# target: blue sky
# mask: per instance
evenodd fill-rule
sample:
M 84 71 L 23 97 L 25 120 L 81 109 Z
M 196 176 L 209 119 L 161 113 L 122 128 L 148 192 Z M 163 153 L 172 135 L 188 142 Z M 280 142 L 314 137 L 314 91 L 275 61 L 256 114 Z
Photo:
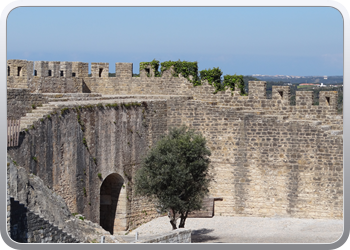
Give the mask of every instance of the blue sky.
M 63 61 L 106 62 L 110 63 L 110 72 L 115 72 L 115 62 L 132 62 L 135 74 L 139 72 L 139 62 L 156 59 L 160 61 L 177 60 L 198 61 L 199 70 L 218 67 L 226 74 L 311 75 L 343 75 L 343 20 L 340 12 L 330 7 L 185 7 L 62 7 L 23 7 L 12 10 L 7 20 L 7 59 L 24 59 L 34 61 Z

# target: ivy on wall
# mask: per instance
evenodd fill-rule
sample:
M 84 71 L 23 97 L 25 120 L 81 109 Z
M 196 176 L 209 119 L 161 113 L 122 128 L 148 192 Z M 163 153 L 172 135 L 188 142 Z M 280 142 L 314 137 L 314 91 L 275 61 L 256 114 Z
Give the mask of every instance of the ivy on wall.
M 225 90 L 223 85 L 221 84 L 221 80 L 222 72 L 218 67 L 216 68 L 205 70 L 200 71 L 200 79 L 203 80 L 207 80 L 209 84 L 215 87 L 215 92 L 213 93 L 217 93 L 219 91 L 223 91 Z
M 140 73 L 143 69 L 147 69 L 150 65 L 152 71 L 154 72 L 154 76 L 156 77 L 160 77 L 161 75 L 158 69 L 159 69 L 159 61 L 154 59 L 150 62 L 140 62 Z M 151 76 L 150 72 L 146 75 L 149 77 Z
M 173 66 L 174 71 L 173 75 L 174 77 L 178 77 L 180 73 L 183 77 L 184 77 L 195 86 L 201 85 L 200 78 L 199 80 L 198 73 L 198 64 L 197 62 L 193 62 L 183 61 L 177 60 L 179 61 L 170 61 L 162 62 L 161 65 L 161 71 L 162 73 L 167 70 L 168 70 Z M 189 76 L 193 76 L 191 80 Z
M 173 68 L 172 77 L 178 77 L 180 73 L 184 77 L 195 86 L 202 85 L 201 80 L 207 80 L 209 84 L 215 87 L 215 91 L 214 94 L 220 91 L 225 91 L 228 86 L 233 92 L 235 90 L 235 86 L 238 86 L 241 95 L 247 95 L 244 89 L 244 83 L 242 75 L 225 75 L 222 81 L 222 72 L 219 68 L 207 69 L 198 72 L 198 62 L 179 61 L 166 61 L 161 63 L 161 70 L 159 73 L 159 61 L 154 59 L 153 61 L 149 62 L 140 62 L 140 72 L 145 69 L 151 69 L 154 73 L 154 77 L 159 77 L 167 70 Z M 148 72 L 146 76 L 151 77 L 151 72 Z
M 243 75 L 238 75 L 234 74 L 236 75 L 226 75 L 224 76 L 223 85 L 225 90 L 226 86 L 230 87 L 231 91 L 234 91 L 235 89 L 235 85 L 237 85 L 240 90 L 240 95 L 245 96 L 247 96 L 247 94 L 245 91 L 244 86 Z

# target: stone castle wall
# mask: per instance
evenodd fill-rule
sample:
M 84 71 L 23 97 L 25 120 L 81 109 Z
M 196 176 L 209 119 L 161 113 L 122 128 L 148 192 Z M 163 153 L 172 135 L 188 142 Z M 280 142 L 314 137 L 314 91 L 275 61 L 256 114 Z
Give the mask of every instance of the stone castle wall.
M 172 77 L 172 69 L 164 72 L 161 77 L 155 77 L 151 70 L 149 78 L 145 68 L 140 73 L 140 77 L 132 77 L 133 67 L 133 63 L 116 63 L 115 66 L 116 77 L 108 77 L 109 63 L 91 63 L 91 77 L 88 76 L 88 63 L 76 62 L 46 62 L 40 61 L 35 63 L 23 60 L 8 60 L 9 74 L 7 82 L 9 88 L 18 86 L 21 82 L 26 81 L 27 85 L 31 92 L 40 93 L 98 93 L 106 95 L 185 95 L 193 96 L 195 100 L 212 103 L 214 105 L 229 107 L 235 107 L 239 110 L 258 110 L 263 111 L 267 114 L 275 114 L 286 115 L 290 119 L 301 120 L 305 119 L 326 121 L 328 125 L 333 125 L 333 130 L 342 130 L 342 116 L 337 114 L 337 99 L 338 95 L 336 91 L 320 91 L 319 105 L 313 105 L 313 92 L 309 91 L 296 91 L 296 106 L 290 106 L 290 86 L 273 86 L 272 99 L 266 99 L 266 82 L 254 81 L 249 82 L 249 96 L 240 96 L 239 92 L 228 90 L 219 92 L 213 95 L 215 88 L 204 81 L 201 86 L 194 87 L 188 80 L 182 77 Z M 23 76 L 13 76 L 19 66 L 28 69 Z M 33 65 L 35 65 L 36 72 L 43 72 L 34 76 L 27 73 L 33 71 Z M 57 70 L 52 66 L 56 65 Z M 48 73 L 51 69 L 50 77 Z
M 203 133 L 207 140 L 212 153 L 211 159 L 212 175 L 213 180 L 210 192 L 211 197 L 222 197 L 223 201 L 215 202 L 215 214 L 234 216 L 238 215 L 251 216 L 292 216 L 306 218 L 342 218 L 342 194 L 343 158 L 342 154 L 343 144 L 342 135 L 336 135 L 331 133 L 328 126 L 322 126 L 321 122 L 286 120 L 284 116 L 272 115 L 262 115 L 258 112 L 237 111 L 233 108 L 223 108 L 202 103 L 197 101 L 190 100 L 186 102 L 177 103 L 176 108 L 169 108 L 168 117 L 169 125 L 174 126 L 185 124 Z
M 153 218 L 158 215 L 154 210 L 152 205 L 145 200 L 134 196 L 132 187 L 134 172 L 139 168 L 142 157 L 148 149 L 167 129 L 166 116 L 166 100 L 153 101 L 147 100 L 142 107 L 96 107 L 99 101 L 91 102 L 77 111 L 78 105 L 68 105 L 68 110 L 59 109 L 49 117 L 34 123 L 34 128 L 20 134 L 20 146 L 8 149 L 8 154 L 14 158 L 18 164 L 43 180 L 46 185 L 53 190 L 65 200 L 71 212 L 83 214 L 87 219 L 100 224 L 100 206 L 95 204 L 100 204 L 100 190 L 102 182 L 111 174 L 118 174 L 123 180 L 120 196 L 121 201 L 116 212 L 121 226 L 117 230 L 125 230 L 130 226 L 138 225 L 146 220 L 145 210 L 148 218 Z M 120 102 L 128 103 L 126 99 Z
M 81 220 L 81 215 L 72 215 L 64 199 L 46 185 L 43 180 L 37 176 L 28 172 L 25 168 L 18 166 L 18 163 L 8 156 L 7 161 L 7 220 L 8 224 L 7 230 L 10 237 L 17 242 L 27 243 L 52 243 L 63 242 L 67 243 L 82 242 L 86 243 L 99 240 L 101 236 L 105 236 L 106 242 L 113 243 L 124 242 L 117 236 L 112 236 L 99 225 L 88 220 Z
M 24 243 L 79 243 L 79 241 L 60 229 L 38 215 L 30 211 L 23 205 L 11 198 L 10 201 L 10 213 L 9 217 L 10 221 L 10 228 L 9 232 L 11 239 L 17 242 Z
M 173 126 L 185 124 L 202 133 L 206 137 L 211 151 L 211 181 L 210 197 L 223 197 L 222 201 L 215 202 L 215 214 L 231 216 L 287 216 L 303 218 L 343 218 L 343 117 L 337 113 L 337 91 L 320 91 L 319 105 L 313 105 L 313 92 L 296 91 L 296 106 L 290 106 L 290 88 L 286 86 L 273 86 L 272 99 L 266 99 L 266 82 L 255 81 L 249 82 L 249 96 L 242 96 L 236 91 L 227 90 L 213 94 L 215 88 L 206 82 L 196 88 L 185 78 L 172 76 L 171 71 L 164 72 L 161 77 L 147 76 L 146 70 L 142 70 L 139 77 L 132 77 L 132 63 L 116 63 L 116 77 L 108 77 L 108 63 L 91 63 L 91 77 L 88 76 L 88 64 L 77 62 L 29 62 L 9 59 L 8 87 L 22 86 L 23 90 L 8 89 L 8 117 L 13 111 L 16 117 L 24 115 L 16 111 L 16 106 L 25 107 L 34 102 L 47 102 L 57 95 L 52 93 L 61 93 L 56 112 L 34 123 L 34 128 L 21 133 L 20 147 L 8 148 L 8 152 L 19 164 L 38 176 L 53 190 L 64 199 L 72 213 L 80 213 L 93 222 L 100 223 L 100 203 L 118 201 L 118 208 L 115 212 L 114 230 L 123 230 L 135 227 L 158 216 L 152 203 L 133 194 L 133 177 L 140 164 L 142 157 L 161 135 Z M 120 191 L 119 197 L 110 198 L 107 187 L 102 197 L 100 193 L 102 182 L 115 181 Z M 121 107 L 120 103 L 142 103 L 142 106 Z M 119 108 L 107 107 L 110 103 L 119 103 Z M 16 98 L 17 91 L 21 97 Z
M 19 119 L 24 116 L 28 113 L 33 109 L 33 105 L 37 106 L 41 106 L 42 104 L 47 103 L 47 98 L 40 93 L 31 93 L 29 89 L 11 88 L 7 88 L 7 118 L 10 119 Z

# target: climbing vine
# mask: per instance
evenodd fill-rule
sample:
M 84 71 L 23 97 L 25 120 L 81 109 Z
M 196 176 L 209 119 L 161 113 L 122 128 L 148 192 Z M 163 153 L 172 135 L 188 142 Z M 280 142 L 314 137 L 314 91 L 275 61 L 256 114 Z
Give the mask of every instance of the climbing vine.
M 198 64 L 197 62 L 193 62 L 183 61 L 177 60 L 179 61 L 170 61 L 162 62 L 161 65 L 161 71 L 162 73 L 167 70 L 168 70 L 173 66 L 174 71 L 173 75 L 174 77 L 178 77 L 180 73 L 184 77 L 195 86 L 201 85 L 198 75 Z M 192 76 L 192 80 L 190 79 L 190 75 Z
M 200 79 L 203 80 L 207 80 L 209 84 L 215 87 L 215 92 L 213 93 L 217 93 L 218 91 L 222 91 L 224 90 L 224 86 L 221 83 L 221 78 L 222 72 L 218 67 L 216 68 L 205 70 L 200 71 Z
M 150 62 L 140 62 L 140 72 L 144 69 L 148 68 L 150 65 L 153 72 L 154 72 L 154 76 L 156 77 L 160 77 L 161 75 L 159 71 L 159 61 L 154 59 Z M 152 75 L 149 73 L 146 75 L 149 77 Z
M 220 91 L 225 91 L 229 87 L 234 92 L 236 84 L 240 90 L 240 95 L 246 96 L 247 94 L 245 91 L 244 86 L 243 75 L 225 75 L 222 80 L 222 70 L 218 68 L 206 69 L 198 72 L 198 63 L 178 60 L 179 61 L 167 61 L 160 63 L 161 67 L 159 73 L 159 61 L 154 59 L 153 61 L 149 62 L 140 62 L 140 72 L 144 69 L 146 69 L 150 67 L 156 77 L 160 77 L 166 70 L 173 68 L 172 77 L 178 77 L 180 73 L 184 77 L 195 86 L 198 86 L 202 84 L 202 80 L 207 80 L 209 84 L 213 86 L 215 90 L 214 94 Z M 147 75 L 149 78 L 151 75 L 151 71 Z
M 242 75 L 238 75 L 234 74 L 236 75 L 225 75 L 224 77 L 223 84 L 224 90 L 226 86 L 230 87 L 230 89 L 234 92 L 236 83 L 237 83 L 237 85 L 240 90 L 240 94 L 243 96 L 247 96 L 247 93 L 245 92 L 244 85 L 243 77 Z

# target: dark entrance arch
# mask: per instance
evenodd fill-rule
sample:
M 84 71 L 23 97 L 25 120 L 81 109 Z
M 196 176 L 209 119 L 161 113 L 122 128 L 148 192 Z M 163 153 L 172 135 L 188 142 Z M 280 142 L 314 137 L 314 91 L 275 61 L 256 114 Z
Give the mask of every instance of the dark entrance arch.
M 121 231 L 126 230 L 126 195 L 124 183 L 124 179 L 118 174 L 114 173 L 107 176 L 103 182 L 100 189 L 100 223 L 101 227 L 108 231 L 112 234 L 117 231 Z

